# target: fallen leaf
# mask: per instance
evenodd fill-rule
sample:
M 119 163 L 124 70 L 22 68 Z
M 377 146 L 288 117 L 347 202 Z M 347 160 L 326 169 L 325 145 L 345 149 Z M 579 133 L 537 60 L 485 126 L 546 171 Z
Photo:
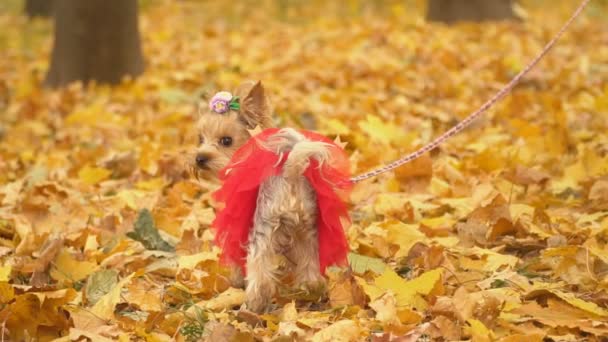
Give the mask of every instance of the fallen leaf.
M 72 340 L 78 340 L 82 338 L 83 337 L 90 339 L 93 341 L 107 342 L 114 341 L 114 339 L 107 338 L 99 334 L 90 331 L 77 329 L 75 328 L 71 328 L 69 334 L 69 338 Z
M 349 265 L 354 273 L 362 274 L 369 270 L 379 274 L 383 272 L 387 266 L 382 260 L 378 258 L 374 258 L 354 253 L 349 253 L 348 256 Z
M 468 331 L 471 336 L 473 341 L 485 342 L 489 342 L 494 340 L 495 336 L 493 332 L 486 327 L 483 323 L 475 319 L 470 319 L 466 321 L 469 325 Z
M 114 319 L 114 311 L 116 306 L 122 299 L 121 293 L 124 286 L 130 282 L 135 275 L 135 273 L 133 273 L 128 276 L 122 279 L 106 294 L 99 298 L 99 299 L 92 308 L 90 312 L 98 317 L 105 320 L 109 320 Z
M 191 255 L 183 255 L 178 258 L 178 269 L 193 269 L 200 263 L 206 261 L 218 261 L 218 254 L 217 250 L 212 252 L 203 252 Z
M 418 243 L 422 242 L 423 243 L 428 241 L 427 237 L 423 233 L 418 230 L 417 225 L 409 225 L 398 222 L 393 222 L 384 224 L 385 229 L 389 232 L 386 240 L 399 246 L 399 250 L 395 255 L 396 258 L 407 256 L 411 247 Z
M 63 248 L 59 253 L 54 263 L 50 273 L 52 278 L 58 281 L 62 281 L 77 282 L 86 278 L 97 270 L 98 266 L 95 262 L 79 261 L 74 258 L 71 250 L 67 248 Z
M 245 292 L 241 289 L 232 288 L 228 288 L 227 290 L 221 293 L 215 297 L 211 299 L 202 301 L 196 304 L 196 306 L 212 311 L 218 311 L 230 309 L 234 307 L 239 306 L 245 302 Z M 188 310 L 190 313 L 191 309 Z
M 10 278 L 10 275 L 12 270 L 12 266 L 10 265 L 2 265 L 4 266 L 0 266 L 0 282 L 8 282 Z
M 575 296 L 571 293 L 560 291 L 556 289 L 540 289 L 536 290 L 533 290 L 526 295 L 529 298 L 533 298 L 547 292 L 555 295 L 566 302 L 575 307 L 595 315 L 602 317 L 608 317 L 608 310 L 600 307 L 597 304 L 580 299 Z
M 15 297 L 15 293 L 14 289 L 11 285 L 6 282 L 0 282 L 0 302 L 4 303 L 8 303 L 12 301 Z
M 146 208 L 140 212 L 134 227 L 134 231 L 127 233 L 127 236 L 142 243 L 147 249 L 154 250 L 168 251 L 169 252 L 174 251 L 174 247 L 164 240 L 163 240 L 154 224 L 153 218 L 150 212 Z
M 126 302 L 137 307 L 141 310 L 148 312 L 161 312 L 163 309 L 163 291 L 145 278 L 134 278 L 126 287 L 126 293 L 123 295 Z
M 415 308 L 420 311 L 426 309 L 428 304 L 424 297 L 434 295 L 440 295 L 443 291 L 443 287 L 441 283 L 442 273 L 440 269 L 433 270 L 425 273 L 414 279 L 408 281 L 398 276 L 393 270 L 387 268 L 384 273 L 375 279 L 372 285 L 369 285 L 364 282 L 361 284 L 366 293 L 370 298 L 373 301 L 380 297 L 385 291 L 389 290 L 393 292 L 397 301 L 397 305 Z
M 351 305 L 359 305 L 360 307 L 364 307 L 366 303 L 365 293 L 353 275 L 349 272 L 335 272 L 327 271 L 328 281 L 328 285 L 327 285 L 330 304 L 333 307 L 341 307 Z
M 520 341 L 537 342 L 542 342 L 545 336 L 542 334 L 514 334 L 500 339 L 499 338 L 498 342 L 516 342 Z
M 430 322 L 437 329 L 437 333 L 432 337 L 439 338 L 444 338 L 448 340 L 460 340 L 462 334 L 457 322 L 444 316 L 439 315 Z
M 376 312 L 376 319 L 386 324 L 395 324 L 398 320 L 397 315 L 396 298 L 392 292 L 388 292 L 373 301 L 368 305 Z
M 392 123 L 388 123 L 375 116 L 367 115 L 366 120 L 359 123 L 361 130 L 370 136 L 371 139 L 387 145 L 393 143 L 401 145 L 408 140 L 403 134 L 401 129 Z
M 340 320 L 319 331 L 313 335 L 311 341 L 316 342 L 324 342 L 337 341 L 341 342 L 354 341 L 358 341 L 360 338 L 361 330 L 359 326 L 354 322 L 350 320 Z
M 89 185 L 95 185 L 109 178 L 112 172 L 109 170 L 102 168 L 88 166 L 84 166 L 78 173 L 78 175 L 81 181 Z

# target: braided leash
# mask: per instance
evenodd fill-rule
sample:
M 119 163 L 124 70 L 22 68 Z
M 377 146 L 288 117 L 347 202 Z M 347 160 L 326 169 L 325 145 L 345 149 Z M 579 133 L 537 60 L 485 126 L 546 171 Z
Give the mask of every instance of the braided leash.
M 543 58 L 561 37 L 573 22 L 581 13 L 588 4 L 590 0 L 583 0 L 574 13 L 558 32 L 545 46 L 538 56 L 537 56 L 507 84 L 498 92 L 478 109 L 456 125 L 428 144 L 416 151 L 375 170 L 364 173 L 350 179 L 350 183 L 356 183 L 376 176 L 389 171 L 414 160 L 437 147 L 451 137 L 464 129 L 510 92 L 531 69 L 537 65 L 539 61 Z

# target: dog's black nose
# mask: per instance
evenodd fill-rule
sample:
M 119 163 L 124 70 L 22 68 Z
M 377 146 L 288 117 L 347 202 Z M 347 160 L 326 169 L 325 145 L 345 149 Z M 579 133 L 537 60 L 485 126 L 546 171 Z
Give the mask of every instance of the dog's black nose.
M 199 154 L 200 155 L 197 155 L 195 159 L 196 163 L 199 168 L 205 168 L 207 163 L 209 159 L 207 156 Z

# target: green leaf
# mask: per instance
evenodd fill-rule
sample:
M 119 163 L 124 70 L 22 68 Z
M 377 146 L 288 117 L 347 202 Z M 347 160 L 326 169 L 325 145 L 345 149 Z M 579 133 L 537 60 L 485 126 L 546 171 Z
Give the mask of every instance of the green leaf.
M 232 98 L 229 103 L 229 108 L 232 110 L 236 110 L 236 111 L 240 110 L 240 107 L 239 98 L 240 97 L 236 96 Z
M 153 218 L 149 210 L 144 208 L 139 214 L 138 218 L 134 225 L 134 231 L 127 233 L 127 236 L 132 239 L 142 243 L 147 250 L 159 250 L 169 252 L 175 251 L 174 247 L 164 240 L 163 240 L 155 226 Z
M 500 288 L 507 287 L 508 285 L 508 283 L 504 280 L 500 279 L 496 279 L 490 284 L 491 288 Z
M 387 265 L 380 259 L 361 255 L 354 253 L 348 253 L 348 259 L 349 263 L 354 273 L 363 274 L 369 270 L 379 274 L 383 273 Z
M 86 283 L 85 290 L 86 298 L 90 304 L 95 304 L 102 297 L 106 294 L 117 284 L 118 280 L 118 272 L 115 270 L 100 270 L 89 277 Z

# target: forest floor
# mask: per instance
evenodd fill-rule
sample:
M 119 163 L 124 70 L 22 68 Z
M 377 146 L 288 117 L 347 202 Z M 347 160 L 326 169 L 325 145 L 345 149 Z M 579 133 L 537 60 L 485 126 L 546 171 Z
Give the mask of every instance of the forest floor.
M 332 268 L 328 272 L 328 299 L 315 299 L 302 292 L 283 290 L 274 310 L 260 317 L 238 310 L 244 299 L 243 290 L 229 287 L 226 270 L 218 264 L 218 249 L 213 246 L 211 192 L 218 187 L 214 181 L 194 180 L 187 172 L 197 140 L 194 129 L 198 96 L 231 89 L 246 79 L 262 79 L 275 107 L 277 125 L 311 129 L 346 142 L 354 175 L 379 166 L 425 144 L 477 108 L 523 67 L 554 34 L 576 6 L 576 1 L 527 1 L 519 11 L 524 21 L 445 26 L 424 22 L 423 1 L 338 2 L 327 1 L 299 2 L 251 1 L 144 1 L 140 22 L 147 67 L 144 76 L 116 87 L 75 85 L 59 90 L 44 89 L 41 84 L 48 66 L 53 28 L 48 20 L 27 21 L 9 1 L 0 6 L 0 327 L 3 340 L 190 341 L 205 338 L 210 340 L 419 341 L 601 341 L 608 333 L 608 26 L 606 1 L 594 1 L 542 63 L 505 99 L 464 132 L 415 162 L 356 186 L 351 197 L 350 270 Z

